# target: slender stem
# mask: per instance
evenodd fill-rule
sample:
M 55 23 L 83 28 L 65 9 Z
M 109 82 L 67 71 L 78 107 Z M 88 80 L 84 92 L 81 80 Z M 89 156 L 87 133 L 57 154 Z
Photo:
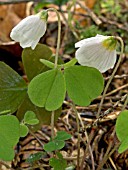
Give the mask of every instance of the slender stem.
M 128 103 L 128 95 L 127 93 L 126 99 L 123 106 L 122 111 L 125 110 L 126 107 Z
M 55 135 L 54 130 L 54 119 L 55 113 L 56 112 L 52 111 L 51 116 L 51 137 L 53 141 Z
M 80 125 L 79 120 L 78 113 L 76 109 L 75 105 L 73 102 L 72 107 L 76 116 L 77 128 L 78 139 L 77 144 L 78 148 L 77 153 L 77 170 L 79 170 L 80 166 L 79 168 L 80 163 L 79 159 L 80 161 L 80 134 L 79 133 L 80 129 Z
M 58 18 L 58 32 L 57 45 L 56 51 L 55 62 L 55 68 L 57 68 L 58 59 L 59 55 L 60 44 L 61 36 L 61 21 L 59 12 L 55 9 L 54 8 L 50 8 L 46 10 L 48 11 L 52 11 L 56 12 L 56 14 Z
M 60 44 L 61 34 L 61 21 L 59 12 L 54 8 L 50 8 L 46 10 L 49 11 L 54 11 L 56 14 L 58 18 L 58 31 L 57 44 L 56 53 L 55 60 L 55 64 L 54 68 L 57 68 L 58 59 L 59 55 Z M 51 137 L 53 141 L 55 135 L 54 134 L 54 116 L 55 112 L 53 111 L 52 110 L 51 119 Z
M 106 93 L 111 82 L 120 64 L 123 54 L 124 49 L 124 45 L 123 40 L 119 37 L 113 37 L 120 41 L 121 45 L 121 50 L 119 58 L 114 70 L 113 71 L 113 72 L 110 78 L 107 83 L 105 88 L 103 94 L 99 107 L 98 111 L 96 117 L 97 115 L 97 119 L 99 116 L 101 111 L 102 105 L 104 101 Z

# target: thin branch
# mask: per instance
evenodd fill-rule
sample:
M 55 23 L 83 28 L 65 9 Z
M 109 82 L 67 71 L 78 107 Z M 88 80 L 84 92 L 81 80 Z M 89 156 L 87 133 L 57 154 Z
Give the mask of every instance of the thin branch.
M 125 102 L 123 106 L 122 111 L 125 110 L 126 107 L 128 103 L 128 93 L 125 101 Z
M 92 20 L 97 24 L 95 25 L 101 25 L 102 23 L 102 21 L 97 17 L 95 13 L 92 12 L 94 11 L 91 11 L 85 4 L 84 6 L 79 2 L 77 0 L 77 4 L 86 11 L 87 11 L 87 12 Z
M 0 165 L 2 165 L 6 167 L 7 169 L 14 170 L 14 169 L 10 167 L 7 163 L 1 160 L 0 161 Z
M 111 149 L 113 146 L 113 142 L 115 133 L 115 129 L 114 129 L 111 135 L 109 145 L 103 159 L 102 158 L 102 162 L 101 162 L 96 170 L 101 170 L 104 165 L 110 156 L 109 154 Z M 114 148 L 117 148 L 118 147 L 118 143 L 117 145 L 116 143 Z M 115 151 L 115 150 L 114 149 L 114 151 Z M 112 153 L 113 153 L 113 152 L 112 151 Z M 109 156 L 108 157 L 108 155 L 109 155 Z

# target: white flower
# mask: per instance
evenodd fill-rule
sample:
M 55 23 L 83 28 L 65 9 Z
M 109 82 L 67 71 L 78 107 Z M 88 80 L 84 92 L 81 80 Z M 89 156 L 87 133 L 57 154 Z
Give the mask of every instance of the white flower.
M 42 15 L 42 13 L 37 13 L 39 14 L 29 16 L 22 20 L 18 25 L 13 28 L 11 32 L 10 37 L 17 42 L 19 42 L 21 47 L 23 48 L 30 47 L 33 49 L 35 48 L 40 39 L 45 33 L 47 25 L 46 18 L 46 13 L 44 18 Z
M 111 36 L 107 36 L 97 35 L 97 36 L 85 39 L 80 41 L 75 44 L 75 47 L 78 48 L 79 46 L 79 49 L 77 50 L 75 55 L 77 60 L 78 60 L 78 63 L 84 66 L 87 66 L 96 68 L 101 72 L 103 73 L 104 72 L 111 68 L 113 68 L 116 61 L 116 46 L 117 40 L 116 40 Z

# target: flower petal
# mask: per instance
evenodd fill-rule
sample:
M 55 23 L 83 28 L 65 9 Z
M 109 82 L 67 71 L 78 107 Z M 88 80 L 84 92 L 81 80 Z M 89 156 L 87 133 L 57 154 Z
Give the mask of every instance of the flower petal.
M 108 36 L 105 36 L 97 34 L 95 37 L 91 37 L 91 38 L 84 39 L 76 43 L 75 44 L 75 48 L 81 47 L 82 46 L 86 44 L 87 42 L 87 44 L 96 43 L 102 42 L 104 40 L 108 38 Z
M 116 61 L 116 50 L 111 51 L 106 49 L 102 44 L 101 42 L 97 43 L 96 42 L 100 41 L 98 40 L 99 41 L 94 40 L 93 43 L 89 44 L 88 43 L 79 48 L 76 52 L 76 58 L 78 61 L 78 63 L 84 66 L 87 66 L 96 68 L 101 72 L 103 73 L 104 72 L 111 68 L 113 68 Z
M 13 28 L 11 33 L 10 36 L 11 38 L 17 42 L 21 43 L 20 44 L 23 48 L 30 47 L 33 49 L 34 49 L 39 41 L 39 40 L 44 34 L 46 30 L 47 24 L 46 26 L 46 21 L 41 19 L 40 16 L 41 15 L 36 14 L 38 15 L 32 15 L 27 17 L 20 22 L 17 26 Z

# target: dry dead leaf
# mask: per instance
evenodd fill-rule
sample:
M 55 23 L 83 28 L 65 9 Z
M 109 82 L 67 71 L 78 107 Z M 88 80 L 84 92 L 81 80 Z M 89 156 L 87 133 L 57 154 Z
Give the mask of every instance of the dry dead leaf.
M 26 3 L 20 3 L 22 4 L 17 4 L 5 5 L 1 5 L 0 8 L 0 42 L 3 43 L 1 42 L 6 42 L 10 41 L 10 37 L 9 35 L 11 31 L 12 28 L 22 19 L 26 16 Z

